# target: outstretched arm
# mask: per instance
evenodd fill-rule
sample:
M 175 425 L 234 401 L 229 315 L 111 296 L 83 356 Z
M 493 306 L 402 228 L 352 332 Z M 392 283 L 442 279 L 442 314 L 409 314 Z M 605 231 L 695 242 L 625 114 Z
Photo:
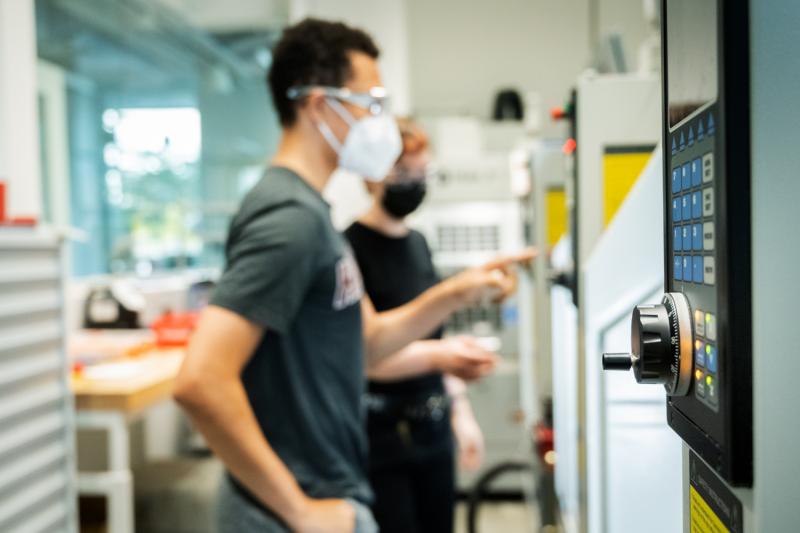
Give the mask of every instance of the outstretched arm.
M 400 350 L 413 341 L 426 337 L 446 320 L 453 312 L 488 299 L 499 301 L 513 293 L 516 288 L 516 276 L 513 269 L 516 264 L 529 261 L 537 254 L 534 248 L 517 255 L 501 258 L 479 267 L 466 270 L 434 286 L 409 303 L 386 312 L 377 313 L 368 297 L 364 297 L 362 304 L 366 350 L 368 360 L 378 360 Z

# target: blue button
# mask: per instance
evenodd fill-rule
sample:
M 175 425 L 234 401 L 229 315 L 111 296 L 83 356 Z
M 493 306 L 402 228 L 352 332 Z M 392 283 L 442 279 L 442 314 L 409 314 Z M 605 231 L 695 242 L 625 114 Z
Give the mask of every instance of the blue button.
M 692 260 L 691 256 L 683 256 L 682 261 L 683 281 L 691 282 L 693 277 L 692 274 Z
M 702 162 L 701 158 L 697 158 L 691 162 L 691 181 L 692 187 L 696 187 L 701 185 L 702 177 Z
M 704 129 L 702 116 L 699 120 L 698 127 L 698 133 L 697 137 L 699 141 L 703 140 L 704 136 Z
M 716 373 L 718 369 L 718 356 L 717 347 L 711 344 L 707 344 L 706 351 L 707 367 L 710 372 Z
M 674 226 L 673 231 L 673 251 L 682 251 L 682 237 L 681 230 L 680 226 Z
M 681 197 L 682 214 L 682 220 L 687 221 L 691 219 L 692 208 L 691 203 L 691 195 L 687 194 Z
M 680 151 L 686 150 L 685 149 L 685 137 L 683 132 L 681 132 L 679 144 L 679 147 Z
M 707 132 L 709 136 L 714 135 L 715 131 L 715 125 L 714 118 L 712 114 L 709 114 L 707 130 Z
M 704 278 L 703 257 L 701 256 L 695 256 L 692 258 L 693 264 L 692 268 L 693 274 L 692 276 L 695 283 L 703 283 Z
M 682 190 L 688 190 L 691 186 L 692 174 L 691 163 L 687 163 L 682 166 Z
M 699 251 L 703 250 L 704 239 L 703 228 L 703 224 L 694 224 L 692 227 L 692 250 Z
M 694 145 L 694 131 L 692 127 L 690 125 L 688 136 L 688 144 L 690 147 Z
M 677 168 L 672 171 L 671 189 L 673 194 L 681 191 L 681 172 L 680 168 Z
M 697 191 L 692 194 L 692 198 L 691 202 L 692 206 L 692 218 L 697 219 L 702 218 L 702 191 Z
M 672 201 L 672 218 L 673 222 L 681 222 L 681 212 L 682 214 L 680 203 L 680 199 L 675 197 Z
M 672 145 L 671 150 L 673 155 L 677 154 L 677 146 L 676 139 L 674 136 L 672 139 Z
M 692 247 L 692 232 L 691 234 L 692 226 L 690 225 L 686 225 L 681 227 L 682 237 L 682 249 L 685 251 L 691 251 Z
M 682 258 L 679 256 L 675 256 L 673 265 L 674 275 L 674 279 L 677 281 L 682 281 Z
M 706 366 L 706 361 L 705 344 L 701 341 L 697 341 L 695 347 L 696 348 L 695 353 L 695 364 L 699 366 Z

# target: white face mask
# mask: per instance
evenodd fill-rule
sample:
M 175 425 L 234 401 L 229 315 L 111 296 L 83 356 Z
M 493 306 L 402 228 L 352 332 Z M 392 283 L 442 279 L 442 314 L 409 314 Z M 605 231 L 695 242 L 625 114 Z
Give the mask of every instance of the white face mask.
M 330 146 L 338 155 L 338 163 L 339 167 L 356 174 L 370 181 L 379 182 L 385 178 L 402 152 L 402 142 L 396 122 L 392 115 L 386 112 L 375 115 L 368 115 L 356 121 L 338 100 L 328 97 L 327 102 L 350 126 L 343 145 L 324 121 L 318 124 L 319 130 Z

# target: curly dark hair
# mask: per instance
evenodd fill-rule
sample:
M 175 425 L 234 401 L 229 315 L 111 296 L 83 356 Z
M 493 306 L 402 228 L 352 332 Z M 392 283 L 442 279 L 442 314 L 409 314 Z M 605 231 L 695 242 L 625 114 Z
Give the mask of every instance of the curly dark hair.
M 291 87 L 305 85 L 321 85 L 341 87 L 352 75 L 348 53 L 353 51 L 362 52 L 375 59 L 379 57 L 379 50 L 370 36 L 362 30 L 350 27 L 342 23 L 310 18 L 285 28 L 273 51 L 272 65 L 267 75 L 267 83 L 281 123 L 284 127 L 292 125 L 296 119 L 296 103 L 288 98 L 287 91 Z

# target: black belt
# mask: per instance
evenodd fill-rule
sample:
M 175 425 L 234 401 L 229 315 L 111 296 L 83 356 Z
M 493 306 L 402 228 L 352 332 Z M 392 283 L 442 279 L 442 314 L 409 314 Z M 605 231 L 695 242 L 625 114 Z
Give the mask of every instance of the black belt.
M 439 421 L 446 417 L 451 404 L 451 398 L 445 394 L 428 395 L 410 399 L 406 397 L 397 398 L 391 395 L 368 393 L 364 397 L 364 403 L 370 415 L 376 415 L 383 418 L 402 418 L 414 421 L 421 421 L 428 420 Z

